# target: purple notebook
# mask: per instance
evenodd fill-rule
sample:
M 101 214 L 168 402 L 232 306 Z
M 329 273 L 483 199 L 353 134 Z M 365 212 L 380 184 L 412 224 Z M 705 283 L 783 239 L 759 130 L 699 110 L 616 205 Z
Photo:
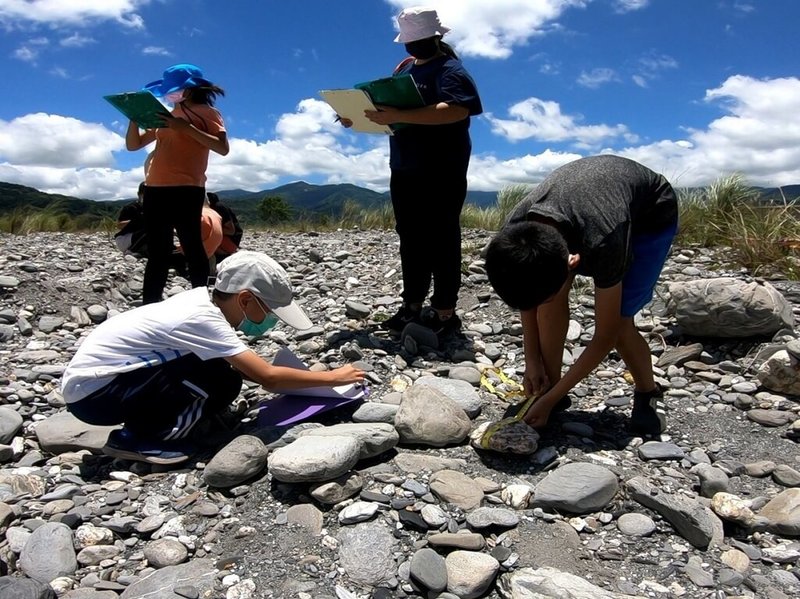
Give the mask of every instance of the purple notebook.
M 368 388 L 353 384 L 335 387 L 317 387 L 292 390 L 283 392 L 275 398 L 264 401 L 259 407 L 257 422 L 259 426 L 287 426 L 310 418 L 318 414 L 364 399 L 368 393 Z M 276 355 L 273 361 L 273 365 L 280 366 L 307 369 L 306 365 L 289 350 L 283 347 Z
M 352 398 L 343 397 L 337 398 L 326 398 L 296 395 L 282 395 L 266 401 L 259 407 L 257 422 L 259 426 L 287 426 L 310 418 L 316 415 L 364 399 L 360 397 Z

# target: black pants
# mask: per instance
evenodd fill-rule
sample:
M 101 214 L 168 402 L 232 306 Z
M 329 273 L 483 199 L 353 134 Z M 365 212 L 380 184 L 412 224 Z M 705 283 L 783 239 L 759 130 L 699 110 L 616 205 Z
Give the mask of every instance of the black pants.
M 144 439 L 173 440 L 184 439 L 201 417 L 209 417 L 222 411 L 237 397 L 241 389 L 242 377 L 223 358 L 202 361 L 194 353 L 151 368 L 146 367 L 118 375 L 105 387 L 76 402 L 67 404 L 68 410 L 79 419 L 90 424 L 104 426 L 122 424 L 135 435 Z
M 432 281 L 434 290 L 431 300 L 432 308 L 445 310 L 455 308 L 461 281 L 461 239 L 460 216 L 467 192 L 466 165 L 443 169 L 437 165 L 428 169 L 392 170 L 390 185 L 391 198 L 396 222 L 396 230 L 399 236 L 403 283 L 402 298 L 406 304 L 423 303 L 427 295 Z
M 149 257 L 146 265 L 143 286 L 143 304 L 161 301 L 171 262 L 171 255 L 173 251 L 173 230 L 177 235 L 185 254 L 189 277 L 192 287 L 204 286 L 208 284 L 209 264 L 202 241 L 200 221 L 205 195 L 205 188 L 192 186 L 158 187 L 146 186 L 144 193 L 143 202 L 147 243 Z

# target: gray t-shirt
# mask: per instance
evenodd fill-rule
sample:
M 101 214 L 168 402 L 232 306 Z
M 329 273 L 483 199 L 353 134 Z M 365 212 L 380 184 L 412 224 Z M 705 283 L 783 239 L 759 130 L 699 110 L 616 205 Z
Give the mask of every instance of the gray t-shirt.
M 581 255 L 581 261 L 577 273 L 593 277 L 596 287 L 607 288 L 621 282 L 631 262 L 631 240 L 633 236 L 664 231 L 674 226 L 677 221 L 677 198 L 669 182 L 661 175 L 632 160 L 612 155 L 601 155 L 579 159 L 556 169 L 521 201 L 508 218 L 507 224 L 522 222 L 538 215 L 550 218 L 557 222 L 566 239 L 570 253 Z

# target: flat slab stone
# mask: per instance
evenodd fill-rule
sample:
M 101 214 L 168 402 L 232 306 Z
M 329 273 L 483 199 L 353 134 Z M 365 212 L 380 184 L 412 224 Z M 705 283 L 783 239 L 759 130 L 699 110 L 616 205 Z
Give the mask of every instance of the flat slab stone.
M 183 599 L 183 597 L 175 592 L 175 589 L 189 585 L 195 587 L 202 597 L 204 593 L 213 594 L 214 581 L 217 571 L 211 559 L 192 559 L 186 563 L 157 570 L 148 576 L 126 588 L 119 599 L 138 599 L 144 597 L 157 597 L 161 599 Z
M 584 514 L 600 510 L 606 506 L 617 493 L 619 485 L 616 475 L 605 467 L 588 463 L 571 463 L 560 467 L 549 474 L 536 486 L 533 501 L 534 506 L 557 509 L 576 514 Z
M 473 479 L 458 471 L 443 470 L 435 473 L 430 480 L 430 488 L 441 500 L 451 503 L 467 511 L 471 510 L 479 506 L 485 496 L 482 490 Z
M 650 441 L 642 444 L 638 449 L 639 457 L 644 460 L 679 460 L 685 458 L 685 451 L 674 443 L 670 443 L 655 441 Z
M 800 488 L 790 488 L 780 493 L 765 505 L 757 514 L 769 520 L 768 530 L 777 534 L 792 536 L 800 536 Z
M 42 449 L 53 454 L 58 454 L 86 449 L 94 453 L 100 453 L 107 440 L 109 433 L 119 426 L 96 426 L 84 423 L 71 414 L 65 411 L 56 414 L 36 424 L 35 433 Z

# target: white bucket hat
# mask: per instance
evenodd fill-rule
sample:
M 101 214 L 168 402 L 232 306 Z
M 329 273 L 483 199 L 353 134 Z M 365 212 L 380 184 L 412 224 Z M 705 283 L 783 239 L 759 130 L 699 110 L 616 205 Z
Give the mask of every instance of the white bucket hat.
M 302 330 L 311 328 L 313 324 L 302 309 L 294 302 L 291 281 L 285 270 L 274 260 L 265 254 L 253 251 L 240 250 L 221 261 L 217 268 L 215 288 L 224 293 L 236 293 L 247 289 L 260 298 L 275 315 L 290 326 Z
M 400 32 L 393 41 L 400 43 L 407 43 L 436 36 L 442 36 L 450 30 L 450 29 L 441 25 L 438 15 L 435 9 L 422 6 L 405 8 L 397 17 L 397 21 Z

